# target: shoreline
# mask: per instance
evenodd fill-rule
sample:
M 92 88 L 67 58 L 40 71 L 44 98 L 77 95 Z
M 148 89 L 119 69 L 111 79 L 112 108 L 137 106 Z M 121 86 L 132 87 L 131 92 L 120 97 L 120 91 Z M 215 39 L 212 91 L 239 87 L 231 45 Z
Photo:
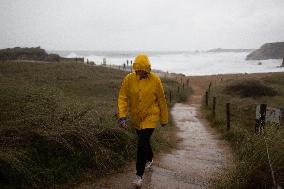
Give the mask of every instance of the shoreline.
M 168 72 L 163 70 L 153 69 L 152 71 L 157 74 L 161 77 L 171 78 L 174 77 L 211 77 L 232 76 L 236 76 L 253 75 L 260 75 L 271 74 L 275 73 L 275 74 L 284 72 L 284 68 L 283 71 L 273 72 L 258 72 L 246 73 L 248 72 L 241 73 L 243 72 L 235 73 L 225 73 L 206 75 L 187 75 L 183 73 L 172 72 Z M 118 69 L 127 72 L 131 72 L 131 70 L 132 70 L 130 66 L 126 66 L 124 69 L 123 66 L 117 65 L 109 65 L 105 64 L 107 65 L 93 65 L 96 66 L 100 66 L 107 67 L 115 69 Z M 281 69 L 280 66 L 279 68 Z

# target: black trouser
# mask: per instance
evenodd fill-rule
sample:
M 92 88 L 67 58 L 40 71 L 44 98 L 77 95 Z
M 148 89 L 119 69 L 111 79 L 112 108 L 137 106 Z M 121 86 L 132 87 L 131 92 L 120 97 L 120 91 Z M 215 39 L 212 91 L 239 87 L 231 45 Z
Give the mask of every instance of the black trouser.
M 143 173 L 144 175 L 145 166 L 147 161 L 152 161 L 153 155 L 153 154 L 150 142 L 150 138 L 154 130 L 154 128 L 146 128 L 148 129 L 144 129 L 140 130 L 136 129 L 136 132 L 138 136 L 137 151 L 136 167 L 137 175 L 142 177 Z

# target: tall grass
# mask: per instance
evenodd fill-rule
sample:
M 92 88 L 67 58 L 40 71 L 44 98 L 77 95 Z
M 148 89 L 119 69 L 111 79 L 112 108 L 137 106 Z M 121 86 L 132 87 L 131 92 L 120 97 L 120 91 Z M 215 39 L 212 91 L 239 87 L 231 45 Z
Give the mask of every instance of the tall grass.
M 118 70 L 97 66 L 90 66 L 73 63 L 55 63 L 51 64 L 29 63 L 16 63 L 2 62 L 0 66 L 0 180 L 1 188 L 42 188 L 71 183 L 83 177 L 84 173 L 92 171 L 99 175 L 118 168 L 125 164 L 127 160 L 135 158 L 136 138 L 133 130 L 127 131 L 118 128 L 115 116 L 118 91 L 122 79 L 126 73 Z M 174 127 L 171 125 L 164 130 L 156 129 L 154 141 L 154 149 L 158 150 L 173 146 L 175 137 L 168 137 L 174 135 Z M 178 83 L 168 80 L 164 80 L 165 88 L 177 87 Z M 173 99 L 177 101 L 188 90 L 178 95 Z
M 271 76 L 265 77 L 259 80 L 249 79 L 251 80 L 230 80 L 214 86 L 210 92 L 210 102 L 209 107 L 203 106 L 203 110 L 206 114 L 212 126 L 216 128 L 222 133 L 222 137 L 229 141 L 235 155 L 236 165 L 232 167 L 219 178 L 215 180 L 215 188 L 272 188 L 274 185 L 273 181 L 267 153 L 267 148 L 270 156 L 272 168 L 274 172 L 275 179 L 278 185 L 284 186 L 284 137 L 283 119 L 280 125 L 276 125 L 271 123 L 267 123 L 264 132 L 256 134 L 255 131 L 256 104 L 264 103 L 271 107 L 284 108 L 284 80 L 283 82 L 284 74 L 274 74 Z M 231 105 L 231 127 L 230 131 L 226 131 L 226 104 L 228 101 Z M 214 118 L 212 114 L 212 97 L 217 96 L 216 114 Z

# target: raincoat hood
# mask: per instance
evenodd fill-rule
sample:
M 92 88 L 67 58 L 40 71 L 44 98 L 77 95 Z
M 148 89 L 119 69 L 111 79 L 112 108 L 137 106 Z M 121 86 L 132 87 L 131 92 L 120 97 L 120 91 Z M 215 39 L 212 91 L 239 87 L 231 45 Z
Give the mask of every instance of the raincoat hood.
M 136 57 L 134 61 L 133 66 L 134 71 L 142 70 L 143 71 L 147 71 L 145 72 L 150 73 L 151 69 L 151 65 L 148 57 L 146 54 L 141 54 L 137 56 Z

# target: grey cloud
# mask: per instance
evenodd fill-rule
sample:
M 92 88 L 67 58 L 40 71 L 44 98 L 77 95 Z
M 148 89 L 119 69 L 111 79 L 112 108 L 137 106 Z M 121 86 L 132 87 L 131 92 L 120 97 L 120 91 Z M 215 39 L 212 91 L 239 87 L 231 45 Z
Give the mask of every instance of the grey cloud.
M 248 0 L 244 1 L 236 0 L 146 0 L 123 0 L 119 1 L 105 0 L 84 0 L 80 1 L 70 0 L 0 0 L 0 48 L 4 48 L 16 46 L 41 46 L 48 49 L 88 50 L 185 50 L 206 49 L 219 47 L 230 48 L 258 48 L 263 42 L 284 41 L 284 24 L 283 20 L 284 14 L 284 0 Z

